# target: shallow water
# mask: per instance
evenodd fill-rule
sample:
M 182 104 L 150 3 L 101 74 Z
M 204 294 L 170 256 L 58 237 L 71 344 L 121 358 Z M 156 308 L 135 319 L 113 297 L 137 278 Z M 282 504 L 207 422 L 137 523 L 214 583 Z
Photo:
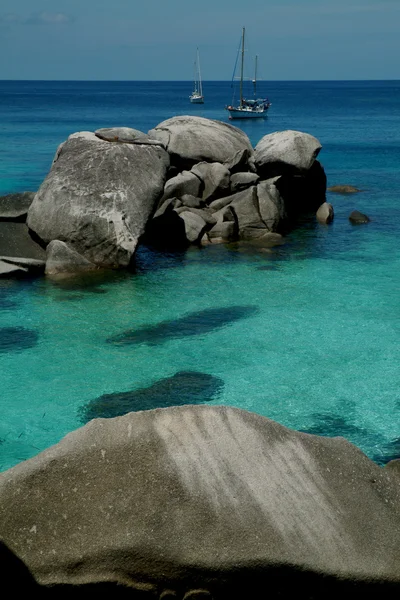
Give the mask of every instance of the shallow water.
M 400 82 L 270 83 L 271 113 L 264 122 L 242 124 L 254 144 L 267 132 L 291 128 L 314 133 L 324 146 L 319 158 L 327 171 L 329 185 L 349 183 L 364 190 L 356 195 L 327 194 L 336 211 L 332 226 L 318 226 L 313 219 L 305 219 L 300 228 L 288 236 L 286 244 L 262 253 L 237 244 L 163 254 L 143 247 L 138 250 L 135 273 L 111 273 L 56 283 L 45 279 L 26 281 L 0 281 L 0 327 L 8 333 L 0 341 L 1 404 L 0 443 L 0 469 L 5 469 L 36 454 L 82 423 L 82 414 L 95 415 L 96 400 L 107 394 L 117 401 L 130 391 L 139 403 L 159 405 L 160 391 L 174 381 L 173 394 L 196 403 L 226 404 L 258 412 L 292 428 L 324 435 L 343 435 L 380 464 L 400 454 L 399 295 L 400 286 L 399 205 L 400 112 L 397 100 Z M 0 193 L 36 189 L 46 173 L 58 143 L 73 131 L 117 124 L 146 130 L 173 114 L 194 114 L 227 119 L 220 106 L 229 102 L 229 84 L 209 84 L 204 107 L 188 105 L 188 83 L 1 83 L 1 130 L 14 137 L 15 144 L 0 142 Z M 372 217 L 369 225 L 351 226 L 347 215 L 356 208 Z M 191 400 L 186 379 L 173 377 L 184 371 L 201 375 Z

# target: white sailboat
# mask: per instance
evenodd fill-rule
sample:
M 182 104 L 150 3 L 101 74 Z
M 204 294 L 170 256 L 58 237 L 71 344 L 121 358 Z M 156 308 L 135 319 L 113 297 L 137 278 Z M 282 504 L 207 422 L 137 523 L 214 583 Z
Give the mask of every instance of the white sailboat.
M 202 88 L 202 84 L 200 68 L 199 50 L 197 49 L 196 60 L 194 64 L 194 88 L 192 93 L 189 98 L 191 103 L 201 104 L 204 103 L 204 98 Z
M 257 84 L 257 67 L 258 57 L 255 58 L 255 70 L 253 82 L 254 98 L 252 99 L 247 99 L 243 97 L 244 64 L 245 40 L 245 28 L 242 29 L 241 52 L 240 88 L 240 97 L 239 104 L 235 106 L 231 105 L 225 107 L 229 113 L 229 119 L 258 118 L 262 118 L 267 116 L 266 114 L 271 104 L 267 98 L 256 98 Z

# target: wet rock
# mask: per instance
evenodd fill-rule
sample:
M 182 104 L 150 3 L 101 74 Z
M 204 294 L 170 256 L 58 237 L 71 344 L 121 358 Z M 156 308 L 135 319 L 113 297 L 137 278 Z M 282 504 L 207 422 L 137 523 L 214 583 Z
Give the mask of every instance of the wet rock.
M 318 209 L 316 214 L 316 218 L 319 223 L 323 224 L 327 224 L 333 221 L 334 215 L 334 210 L 332 204 L 325 202 Z
M 364 224 L 370 222 L 370 218 L 365 214 L 357 210 L 355 210 L 349 215 L 349 219 L 352 224 L 356 225 L 360 224 Z
M 71 248 L 64 242 L 58 240 L 54 240 L 47 245 L 47 255 L 45 271 L 47 275 L 51 275 L 72 273 L 75 274 L 80 272 L 96 270 L 98 267 Z
M 343 195 L 361 192 L 361 190 L 351 185 L 336 185 L 328 187 L 328 191 L 339 194 L 343 194 Z

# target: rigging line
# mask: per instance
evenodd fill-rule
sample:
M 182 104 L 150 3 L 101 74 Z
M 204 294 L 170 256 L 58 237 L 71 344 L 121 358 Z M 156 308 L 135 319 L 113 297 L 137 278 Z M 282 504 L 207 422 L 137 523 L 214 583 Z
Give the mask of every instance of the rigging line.
M 231 88 L 233 87 L 233 83 L 235 78 L 235 75 L 237 67 L 239 56 L 241 48 L 241 37 L 239 42 L 236 59 L 232 76 L 231 84 Z

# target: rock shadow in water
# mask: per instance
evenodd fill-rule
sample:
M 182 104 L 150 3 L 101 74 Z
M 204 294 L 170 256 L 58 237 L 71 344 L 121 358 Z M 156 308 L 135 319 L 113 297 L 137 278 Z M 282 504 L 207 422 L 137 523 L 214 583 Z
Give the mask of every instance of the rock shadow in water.
M 164 321 L 154 325 L 144 326 L 137 329 L 130 330 L 112 337 L 106 342 L 116 345 L 145 344 L 150 345 L 155 345 L 163 343 L 171 339 L 181 338 L 198 335 L 202 335 L 223 327 L 238 320 L 252 316 L 258 311 L 257 307 L 251 306 L 228 306 L 230 307 L 213 308 L 191 313 L 183 317 L 168 321 Z
M 30 348 L 36 345 L 39 337 L 37 332 L 23 327 L 5 327 L 0 329 L 0 353 L 5 353 L 23 350 Z
M 189 404 L 201 404 L 212 400 L 221 391 L 224 384 L 223 379 L 204 373 L 192 371 L 181 371 L 170 377 L 158 381 L 149 387 L 123 392 L 105 394 L 91 401 L 79 410 L 79 417 L 82 422 L 86 422 L 95 418 L 111 418 L 124 415 L 129 412 Z

